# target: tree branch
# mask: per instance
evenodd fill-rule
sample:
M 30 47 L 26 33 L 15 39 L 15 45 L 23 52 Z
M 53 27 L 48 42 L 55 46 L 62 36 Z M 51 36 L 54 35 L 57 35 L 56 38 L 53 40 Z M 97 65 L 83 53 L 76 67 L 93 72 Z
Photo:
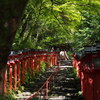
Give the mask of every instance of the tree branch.
M 65 31 L 65 32 L 70 33 L 68 31 L 63 25 L 60 21 L 55 14 L 53 10 L 53 4 L 54 6 L 53 0 L 49 0 L 52 2 L 52 6 L 51 11 L 55 18 L 58 22 L 59 24 L 58 25 L 62 27 Z

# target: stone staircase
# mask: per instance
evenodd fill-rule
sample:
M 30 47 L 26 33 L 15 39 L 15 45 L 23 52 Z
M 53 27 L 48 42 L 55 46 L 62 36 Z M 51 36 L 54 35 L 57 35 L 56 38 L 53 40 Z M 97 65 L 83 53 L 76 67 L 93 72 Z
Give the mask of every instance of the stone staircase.
M 53 83 L 55 83 L 52 90 L 50 91 L 49 95 L 49 99 L 47 100 L 83 100 L 83 97 L 79 94 L 80 88 L 80 82 L 78 78 L 73 74 L 73 67 L 71 66 L 64 65 L 64 61 L 61 63 L 63 63 L 61 67 L 61 69 L 57 75 L 56 79 L 55 77 L 55 82 Z
M 48 100 L 84 100 L 82 96 L 80 95 L 79 94 L 80 88 L 80 84 L 79 80 L 73 73 L 73 67 L 69 63 L 65 61 L 61 61 L 61 68 L 60 70 L 55 78 L 54 82 L 53 83 L 53 87 L 50 91 L 49 89 L 49 96 Z M 24 99 L 29 97 L 30 96 L 38 90 L 43 84 L 52 72 L 54 71 L 55 67 L 58 67 L 56 66 L 54 67 L 53 67 L 47 70 L 46 73 L 45 73 L 41 76 L 35 80 L 35 85 L 34 83 L 32 84 L 28 87 L 27 87 L 25 92 L 18 94 L 17 95 L 15 100 L 24 100 Z M 42 100 L 44 99 L 35 98 L 33 98 L 31 99 L 29 100 Z
M 41 76 L 36 78 L 35 81 L 30 83 L 31 84 L 27 86 L 27 84 L 23 85 L 25 86 L 25 88 L 24 92 L 19 93 L 15 95 L 14 96 L 15 99 L 13 100 L 23 100 L 31 96 L 37 91 L 39 90 L 37 89 L 41 89 L 40 88 L 51 74 L 52 74 L 53 71 L 54 73 L 54 69 L 58 67 L 57 66 L 53 66 L 55 67 L 48 68 L 45 73 L 44 72 L 42 76 L 41 74 Z M 41 100 L 38 98 L 34 98 L 31 100 Z

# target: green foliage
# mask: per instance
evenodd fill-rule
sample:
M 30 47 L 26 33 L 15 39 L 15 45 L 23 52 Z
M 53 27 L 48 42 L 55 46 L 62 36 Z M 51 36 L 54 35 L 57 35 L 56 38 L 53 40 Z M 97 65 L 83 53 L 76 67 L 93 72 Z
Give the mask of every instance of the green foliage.
M 68 43 L 72 43 L 74 48 L 78 49 L 79 52 L 82 48 L 82 46 L 89 44 L 93 44 L 95 40 L 100 40 L 100 14 L 99 10 L 100 8 L 100 4 L 99 0 L 94 0 L 96 1 L 90 0 L 52 0 L 34 0 L 36 1 L 31 0 L 30 1 L 27 6 L 23 17 L 22 20 L 22 22 L 20 26 L 13 44 L 13 49 L 31 48 L 42 49 L 47 48 L 47 49 L 54 45 Z
M 0 100 L 15 100 L 11 94 L 6 95 L 5 97 L 1 96 L 0 95 Z
M 31 47 L 36 48 L 45 48 L 50 46 L 48 45 L 60 44 L 64 42 L 69 42 L 70 40 L 70 36 L 71 30 L 74 30 L 76 26 L 74 25 L 77 25 L 72 23 L 76 22 L 78 22 L 81 20 L 76 18 L 80 17 L 80 14 L 77 9 L 74 9 L 74 5 L 72 5 L 70 6 L 68 2 L 63 2 L 63 1 L 56 4 L 56 2 L 53 3 L 53 6 L 51 1 L 43 0 L 37 0 L 34 2 L 31 0 L 30 1 L 26 9 L 22 20 L 22 24 L 20 26 L 18 31 L 17 32 L 16 38 L 13 44 L 13 49 L 22 48 L 27 48 Z M 77 12 L 77 14 L 73 14 L 73 12 Z M 70 29 L 71 25 L 73 28 L 74 29 Z M 70 9 L 66 9 L 70 7 Z
M 18 87 L 17 88 L 17 89 L 15 93 L 15 94 L 11 94 L 14 96 L 12 97 L 16 97 L 16 93 L 17 94 L 20 94 L 25 91 L 25 87 L 22 85 Z
M 36 71 L 34 71 L 30 68 L 29 70 L 29 67 L 27 71 L 25 71 L 25 84 L 29 85 L 30 83 L 34 78 L 36 74 Z
M 14 96 L 16 95 L 16 91 L 15 93 L 14 89 L 12 89 L 12 93 L 8 88 L 7 91 L 7 95 L 6 93 L 4 98 L 6 98 L 3 100 L 15 100 Z M 0 100 L 1 100 L 1 99 L 0 98 Z
M 45 72 L 46 68 L 46 63 L 43 61 L 41 61 L 40 64 L 40 72 L 38 72 L 35 70 L 29 69 L 28 67 L 28 69 L 25 73 L 25 84 L 29 85 L 30 83 L 31 82 L 35 79 L 39 77 L 41 74 Z
M 78 77 L 76 75 L 76 71 L 73 67 L 71 71 L 71 76 L 76 77 L 74 78 Z
M 5 98 L 5 100 L 15 100 L 15 99 L 12 94 L 7 94 Z
M 43 61 L 41 61 L 40 64 L 40 70 L 41 72 L 45 72 L 46 68 L 46 63 Z
M 84 12 L 82 14 L 84 17 L 84 19 L 82 19 L 81 23 L 78 27 L 77 25 L 78 29 L 76 30 L 78 30 L 75 35 L 75 40 L 74 38 L 75 42 L 76 43 L 74 43 L 76 47 L 76 48 L 80 48 L 80 51 L 84 45 L 93 45 L 94 44 L 96 40 L 100 40 L 100 16 L 99 18 L 100 14 L 97 15 L 96 13 L 95 15 L 86 11 Z

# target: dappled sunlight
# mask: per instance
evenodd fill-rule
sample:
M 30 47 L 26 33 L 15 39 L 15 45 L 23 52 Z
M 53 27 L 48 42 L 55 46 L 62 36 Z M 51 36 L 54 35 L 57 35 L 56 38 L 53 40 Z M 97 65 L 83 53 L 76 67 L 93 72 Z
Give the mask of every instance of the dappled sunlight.
M 83 100 L 82 96 L 79 96 L 78 93 L 80 90 L 80 82 L 78 78 L 73 75 L 72 71 L 73 69 L 71 65 L 71 67 L 67 67 L 67 64 L 66 66 L 62 66 L 61 64 L 61 68 L 57 75 L 56 79 L 55 77 L 55 82 L 53 88 L 49 93 L 50 97 L 49 100 L 53 99 L 60 100 Z

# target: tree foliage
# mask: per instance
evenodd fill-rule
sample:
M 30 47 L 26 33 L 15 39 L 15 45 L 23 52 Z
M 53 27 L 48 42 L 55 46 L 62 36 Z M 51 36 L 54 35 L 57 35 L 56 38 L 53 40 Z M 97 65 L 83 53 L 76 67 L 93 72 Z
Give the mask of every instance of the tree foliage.
M 98 0 L 78 0 L 80 1 L 74 0 L 34 0 L 30 0 L 30 1 L 25 11 L 22 21 L 23 22 L 20 26 L 18 31 L 17 32 L 16 38 L 13 44 L 13 47 L 14 49 L 25 48 L 48 48 L 54 45 L 60 44 L 69 43 L 73 44 L 73 48 L 78 48 L 79 51 L 82 47 L 83 46 L 89 44 L 93 44 L 95 40 L 99 40 L 100 34 L 99 29 L 100 31 L 100 15 L 99 11 L 100 7 L 100 1 Z

